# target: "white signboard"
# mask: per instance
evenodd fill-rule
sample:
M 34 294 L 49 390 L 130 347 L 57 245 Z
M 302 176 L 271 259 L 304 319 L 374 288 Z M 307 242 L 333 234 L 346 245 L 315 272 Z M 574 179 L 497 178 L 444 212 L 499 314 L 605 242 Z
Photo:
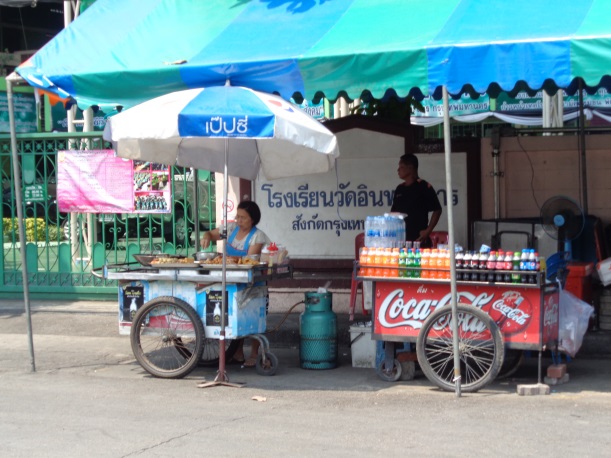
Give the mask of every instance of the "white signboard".
M 341 155 L 334 170 L 329 173 L 269 181 L 257 180 L 255 187 L 255 200 L 262 210 L 262 219 L 258 227 L 265 231 L 271 240 L 286 246 L 292 258 L 303 258 L 354 259 L 354 242 L 356 235 L 364 231 L 366 216 L 380 215 L 390 211 L 394 190 L 401 181 L 397 175 L 399 154 L 389 157 L 347 157 L 340 145 Z M 453 191 L 447 192 L 445 184 L 445 160 L 443 154 L 419 155 L 419 173 L 422 178 L 430 182 L 436 191 L 443 209 L 442 217 L 435 230 L 447 230 L 447 205 L 454 205 L 455 242 L 466 247 L 468 234 L 467 219 L 467 176 L 466 153 L 452 153 Z

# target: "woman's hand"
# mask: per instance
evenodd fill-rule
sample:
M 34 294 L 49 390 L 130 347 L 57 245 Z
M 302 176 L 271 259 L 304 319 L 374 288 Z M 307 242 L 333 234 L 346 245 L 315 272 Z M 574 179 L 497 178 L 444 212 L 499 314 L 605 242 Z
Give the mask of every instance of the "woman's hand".
M 208 248 L 210 244 L 212 237 L 210 232 L 208 230 L 206 233 L 205 231 L 200 241 L 201 243 L 201 247 L 204 249 Z

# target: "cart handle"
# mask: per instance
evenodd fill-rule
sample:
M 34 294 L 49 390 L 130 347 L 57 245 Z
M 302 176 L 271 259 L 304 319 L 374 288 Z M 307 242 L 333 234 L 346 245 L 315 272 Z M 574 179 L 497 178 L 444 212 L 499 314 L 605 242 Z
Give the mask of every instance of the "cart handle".
M 91 273 L 96 277 L 102 279 L 106 279 L 107 275 L 106 274 L 108 269 L 111 268 L 124 271 L 129 270 L 129 265 L 140 264 L 139 262 L 127 262 L 127 263 L 103 265 L 103 266 L 91 269 Z

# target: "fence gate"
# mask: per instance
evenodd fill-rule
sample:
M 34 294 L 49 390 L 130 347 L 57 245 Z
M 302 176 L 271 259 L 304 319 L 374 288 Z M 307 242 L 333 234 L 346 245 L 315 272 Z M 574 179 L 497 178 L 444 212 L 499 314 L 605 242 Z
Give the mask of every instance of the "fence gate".
M 101 132 L 54 134 L 21 134 L 17 136 L 18 155 L 21 162 L 23 199 L 26 233 L 26 259 L 30 294 L 33 299 L 114 299 L 117 294 L 116 282 L 98 279 L 90 270 L 108 264 L 134 262 L 132 254 L 157 251 L 174 254 L 191 254 L 195 249 L 194 231 L 196 222 L 201 232 L 215 226 L 215 205 L 214 174 L 177 167 L 171 167 L 172 214 L 68 214 L 59 212 L 56 199 L 57 151 L 73 149 L 102 149 L 111 147 L 101 137 Z M 0 254 L 0 298 L 21 298 L 23 291 L 20 246 L 14 195 L 14 184 L 10 140 L 10 135 L 0 135 L 0 166 L 2 182 L 2 218 L 0 226 L 3 237 L 3 248 Z

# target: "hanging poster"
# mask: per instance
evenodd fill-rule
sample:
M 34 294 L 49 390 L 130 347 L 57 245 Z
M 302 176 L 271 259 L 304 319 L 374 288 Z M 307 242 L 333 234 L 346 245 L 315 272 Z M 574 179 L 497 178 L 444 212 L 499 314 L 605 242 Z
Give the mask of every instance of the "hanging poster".
M 57 199 L 60 212 L 99 213 L 109 213 L 132 212 L 134 208 L 133 176 L 134 172 L 132 161 L 117 157 L 113 150 L 72 150 L 58 152 L 58 168 Z
M 24 93 L 15 93 L 13 96 L 13 102 L 15 117 L 15 131 L 18 133 L 24 133 L 37 132 L 38 128 L 36 113 L 36 103 L 34 94 Z M 0 92 L 0 132 L 10 132 L 9 118 L 8 113 L 8 101 L 6 92 Z
M 170 213 L 171 209 L 170 201 L 171 193 L 170 166 L 148 162 L 140 161 L 134 161 L 133 185 L 134 201 L 134 207 L 135 213 Z

